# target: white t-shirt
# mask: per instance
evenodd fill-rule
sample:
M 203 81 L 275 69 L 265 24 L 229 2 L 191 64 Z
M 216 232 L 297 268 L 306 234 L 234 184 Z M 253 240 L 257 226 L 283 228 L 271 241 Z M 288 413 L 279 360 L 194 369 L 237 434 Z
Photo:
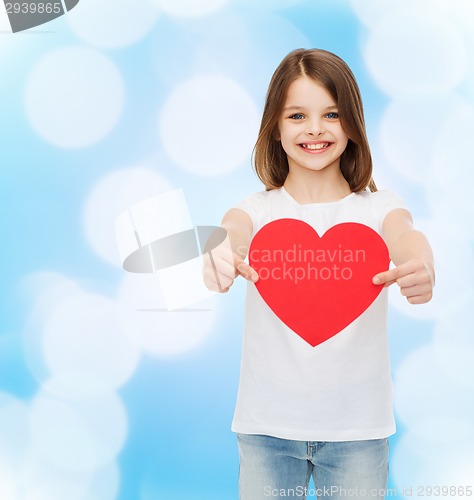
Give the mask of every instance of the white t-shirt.
M 248 281 L 240 382 L 232 430 L 239 433 L 268 435 L 288 439 L 308 441 L 342 441 L 384 438 L 396 432 L 392 404 L 392 386 L 387 334 L 387 289 L 383 290 L 365 312 L 338 334 L 315 347 L 311 346 L 281 321 L 264 301 L 253 283 Z M 405 207 L 403 201 L 391 191 L 352 193 L 340 201 L 299 205 L 283 188 L 255 193 L 235 207 L 245 211 L 253 221 L 253 235 L 268 222 L 283 218 L 299 219 L 312 226 L 321 237 L 332 226 L 345 222 L 357 222 L 370 227 L 381 235 L 384 217 L 392 210 Z

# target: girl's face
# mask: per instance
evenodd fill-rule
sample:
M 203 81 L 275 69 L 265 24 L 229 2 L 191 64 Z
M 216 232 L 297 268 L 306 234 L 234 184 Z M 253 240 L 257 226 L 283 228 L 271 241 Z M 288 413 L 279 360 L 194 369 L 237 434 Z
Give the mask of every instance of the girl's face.
M 309 77 L 301 77 L 290 84 L 282 111 L 278 123 L 279 138 L 288 158 L 289 172 L 296 173 L 302 169 L 317 171 L 328 169 L 340 169 L 340 157 L 348 144 L 348 137 L 343 130 L 340 121 L 336 104 L 324 87 Z

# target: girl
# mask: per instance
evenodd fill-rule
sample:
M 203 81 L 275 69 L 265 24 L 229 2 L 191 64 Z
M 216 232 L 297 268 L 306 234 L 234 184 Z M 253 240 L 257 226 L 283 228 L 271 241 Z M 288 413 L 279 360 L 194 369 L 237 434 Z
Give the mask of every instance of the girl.
M 321 498 L 384 498 L 388 475 L 388 437 L 395 432 L 391 395 L 391 383 L 386 326 L 387 292 L 385 288 L 368 309 L 338 334 L 315 347 L 308 344 L 277 317 L 261 297 L 254 283 L 258 280 L 257 272 L 244 261 L 252 238 L 263 226 L 274 220 L 285 218 L 303 220 L 322 235 L 331 227 L 344 222 L 356 222 L 370 227 L 383 237 L 396 267 L 373 276 L 373 283 L 388 286 L 396 282 L 401 292 L 411 304 L 427 303 L 431 298 L 434 279 L 432 251 L 424 235 L 413 228 L 411 216 L 398 196 L 390 191 L 378 191 L 372 178 L 372 161 L 366 134 L 360 93 L 353 74 L 343 60 L 328 51 L 299 49 L 290 53 L 277 68 L 270 82 L 254 156 L 256 172 L 267 190 L 252 195 L 225 214 L 221 225 L 227 230 L 233 253 L 231 259 L 223 252 L 215 251 L 204 272 L 206 285 L 214 291 L 227 292 L 239 274 L 248 281 L 240 383 L 232 430 L 237 433 L 240 459 L 239 490 L 241 500 L 256 500 L 272 498 L 305 498 L 310 477 L 314 480 L 317 496 Z

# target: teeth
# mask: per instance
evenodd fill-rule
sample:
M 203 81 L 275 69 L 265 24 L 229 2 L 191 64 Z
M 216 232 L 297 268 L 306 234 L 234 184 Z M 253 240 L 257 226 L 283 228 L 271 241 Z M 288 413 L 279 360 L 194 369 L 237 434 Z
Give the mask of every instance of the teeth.
M 318 150 L 326 148 L 329 146 L 329 143 L 319 143 L 317 144 L 301 144 L 302 147 L 306 149 L 314 150 Z

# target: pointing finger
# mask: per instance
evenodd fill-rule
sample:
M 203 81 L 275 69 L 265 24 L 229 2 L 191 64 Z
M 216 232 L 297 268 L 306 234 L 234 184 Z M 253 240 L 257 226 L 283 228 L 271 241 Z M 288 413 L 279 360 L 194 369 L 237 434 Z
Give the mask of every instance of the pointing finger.
M 240 263 L 236 265 L 236 268 L 240 275 L 246 279 L 253 282 L 255 282 L 259 279 L 257 272 L 249 265 L 243 261 L 240 262 Z

